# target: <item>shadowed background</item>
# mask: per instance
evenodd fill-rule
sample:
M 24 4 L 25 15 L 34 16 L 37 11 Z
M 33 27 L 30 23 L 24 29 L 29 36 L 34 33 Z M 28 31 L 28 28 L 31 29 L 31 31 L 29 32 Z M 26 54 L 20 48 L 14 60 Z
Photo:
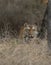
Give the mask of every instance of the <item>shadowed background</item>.
M 12 33 L 10 35 L 12 34 L 13 35 L 15 36 L 15 34 L 17 34 L 17 29 L 19 31 L 19 27 L 21 27 L 25 22 L 28 22 L 29 24 L 34 24 L 36 22 L 38 23 L 38 26 L 40 27 L 41 24 L 42 23 L 43 15 L 44 15 L 44 11 L 45 11 L 46 5 L 39 2 L 41 2 L 41 0 L 39 0 L 37 1 L 37 0 L 0 0 L 0 36 L 3 36 L 3 34 L 4 34 L 4 36 L 9 34 L 9 33 Z M 2 34 L 2 33 L 4 33 Z M 7 31 L 7 32 L 6 32 Z M 5 33 L 4 32 L 5 32 Z M 15 33 L 16 32 L 16 33 Z

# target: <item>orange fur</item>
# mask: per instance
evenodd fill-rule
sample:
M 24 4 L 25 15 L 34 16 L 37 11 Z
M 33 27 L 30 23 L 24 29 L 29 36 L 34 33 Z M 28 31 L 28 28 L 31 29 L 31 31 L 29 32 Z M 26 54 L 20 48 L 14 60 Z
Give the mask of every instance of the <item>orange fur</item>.
M 24 27 L 23 25 L 20 29 L 19 34 L 19 38 L 22 38 L 23 37 Z
M 47 4 L 48 2 L 48 0 L 41 0 L 41 3 Z

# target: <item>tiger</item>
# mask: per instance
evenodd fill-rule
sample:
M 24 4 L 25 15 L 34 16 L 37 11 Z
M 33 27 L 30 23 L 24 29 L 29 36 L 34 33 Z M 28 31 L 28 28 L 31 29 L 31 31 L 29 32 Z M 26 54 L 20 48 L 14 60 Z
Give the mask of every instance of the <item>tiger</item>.
M 38 26 L 35 24 L 32 25 L 32 24 L 25 23 L 20 29 L 19 34 L 18 38 L 19 37 L 21 39 L 23 39 L 24 37 L 25 41 L 27 40 L 30 40 L 37 37 L 38 33 Z

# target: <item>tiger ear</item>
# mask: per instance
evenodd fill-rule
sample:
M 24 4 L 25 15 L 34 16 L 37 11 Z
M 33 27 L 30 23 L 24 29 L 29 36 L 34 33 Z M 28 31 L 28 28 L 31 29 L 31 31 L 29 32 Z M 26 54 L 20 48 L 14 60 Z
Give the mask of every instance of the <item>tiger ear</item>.
M 26 24 L 25 22 L 24 27 L 28 26 L 27 22 Z

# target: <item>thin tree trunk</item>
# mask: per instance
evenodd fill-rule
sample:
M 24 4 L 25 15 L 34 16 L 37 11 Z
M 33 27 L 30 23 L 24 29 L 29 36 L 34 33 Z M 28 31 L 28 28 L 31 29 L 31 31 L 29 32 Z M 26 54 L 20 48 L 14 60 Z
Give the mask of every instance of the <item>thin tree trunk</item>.
M 50 55 L 51 53 L 51 0 L 49 0 L 48 3 L 48 18 L 47 19 L 48 23 L 47 27 L 48 35 L 47 34 L 48 38 L 48 44 Z

